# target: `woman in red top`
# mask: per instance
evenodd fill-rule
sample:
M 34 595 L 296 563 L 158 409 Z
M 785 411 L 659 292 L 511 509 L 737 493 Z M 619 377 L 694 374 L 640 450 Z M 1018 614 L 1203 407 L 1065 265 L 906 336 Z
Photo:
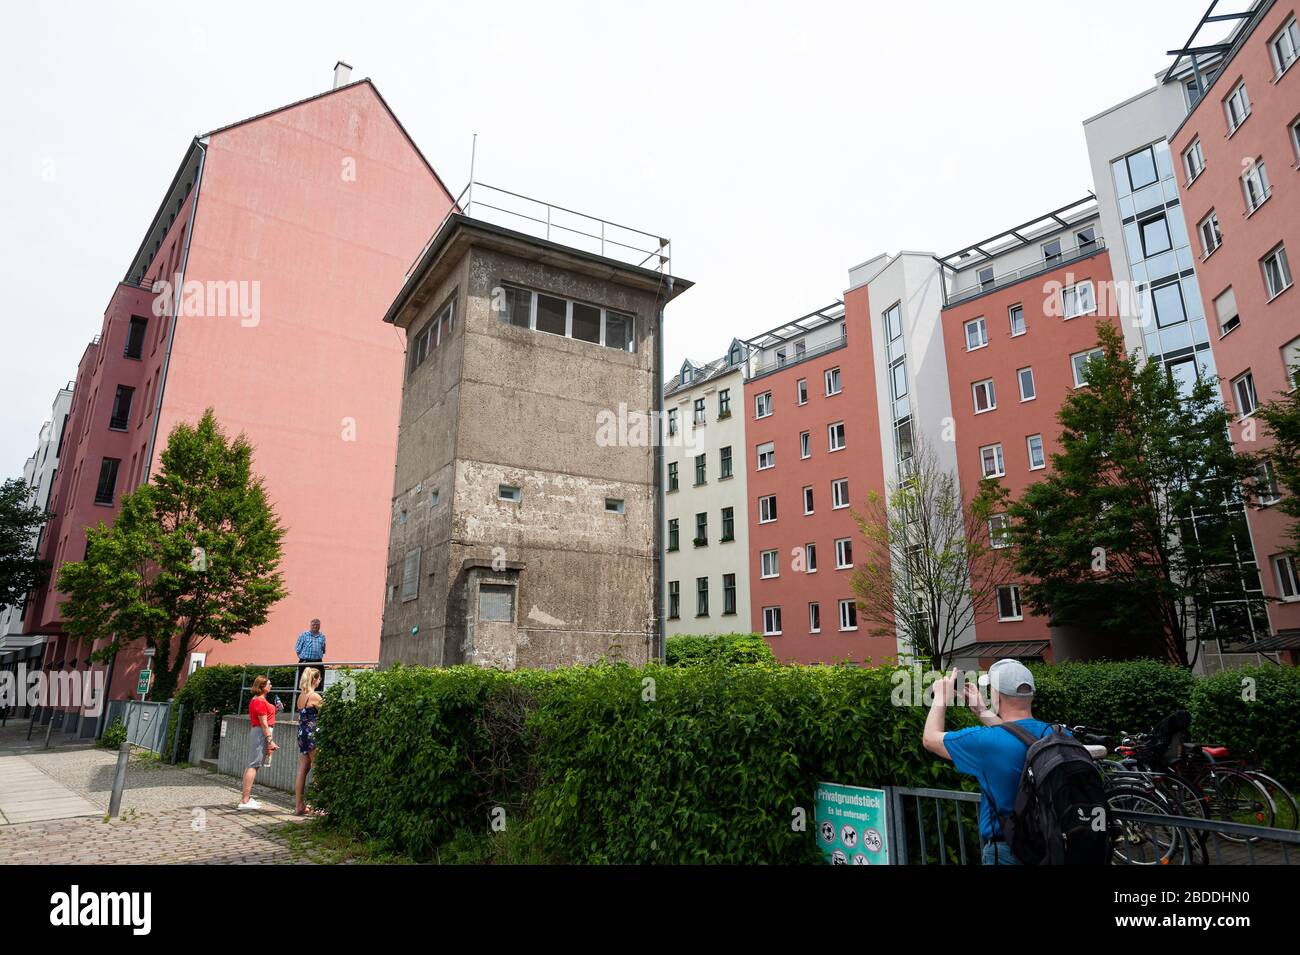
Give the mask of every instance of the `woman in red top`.
M 237 808 L 251 810 L 262 809 L 261 803 L 253 798 L 251 794 L 257 771 L 265 761 L 278 747 L 273 741 L 273 728 L 275 721 L 276 707 L 265 698 L 270 686 L 270 680 L 265 676 L 257 676 L 253 682 L 251 689 L 253 694 L 250 704 L 249 762 L 244 772 L 242 799 Z

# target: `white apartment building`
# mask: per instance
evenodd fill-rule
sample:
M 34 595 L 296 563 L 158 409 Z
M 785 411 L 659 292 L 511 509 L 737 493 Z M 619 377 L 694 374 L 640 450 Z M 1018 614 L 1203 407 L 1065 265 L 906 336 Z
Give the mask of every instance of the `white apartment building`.
M 665 470 L 664 479 L 665 525 L 664 560 L 666 588 L 665 635 L 750 632 L 750 616 L 744 387 L 748 349 L 741 341 L 733 341 L 726 356 L 705 364 L 685 361 L 678 374 L 665 385 Z
M 53 402 L 50 417 L 42 424 L 36 449 L 24 465 L 23 479 L 30 488 L 29 503 L 40 505 L 48 510 L 49 500 L 62 448 L 63 433 L 72 404 L 73 382 L 69 383 L 57 392 Z M 43 643 L 44 637 L 22 637 L 24 609 L 20 606 L 0 608 L 0 663 L 4 663 L 6 653 L 25 649 L 37 643 Z M 35 540 L 39 546 L 40 533 Z

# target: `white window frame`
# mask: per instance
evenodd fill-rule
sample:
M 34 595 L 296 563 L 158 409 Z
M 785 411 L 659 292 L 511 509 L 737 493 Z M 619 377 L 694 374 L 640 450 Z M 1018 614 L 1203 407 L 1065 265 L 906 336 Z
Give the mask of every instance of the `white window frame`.
M 1247 166 L 1240 176 L 1240 183 L 1247 217 L 1253 215 L 1271 196 L 1271 187 L 1266 166 L 1261 159 L 1256 159 Z
M 972 383 L 971 387 L 974 412 L 977 415 L 989 412 L 997 409 L 996 397 L 993 379 L 989 378 Z M 981 394 L 985 400 L 985 406 L 981 408 Z
M 1027 333 L 1027 321 L 1025 317 L 1024 308 L 1022 303 L 1018 303 L 1008 307 L 1008 316 L 1010 332 L 1010 337 L 1018 337 Z M 1015 313 L 1019 312 L 1020 322 L 1022 327 L 1020 331 L 1016 331 Z
M 1076 363 L 1076 359 L 1080 358 L 1084 358 L 1084 367 L 1095 356 L 1104 356 L 1104 350 L 1099 348 L 1093 348 L 1082 352 L 1072 354 L 1070 358 L 1071 370 L 1075 388 L 1085 387 L 1088 384 L 1086 378 L 1081 378 L 1081 367 Z
M 820 620 L 820 605 L 818 601 L 812 601 L 808 603 L 809 613 L 809 633 L 821 633 Z
M 803 489 L 803 514 L 808 515 L 815 513 L 814 506 L 814 490 L 812 486 L 805 486 Z
M 763 616 L 764 636 L 778 636 L 782 634 L 781 625 L 781 610 L 780 606 L 772 606 L 762 608 Z
M 834 540 L 835 550 L 835 566 L 836 570 L 852 569 L 853 565 L 852 560 L 852 538 L 842 538 Z M 845 551 L 847 551 L 848 561 L 845 561 Z
M 1009 536 L 1010 524 L 1008 514 L 993 514 L 988 520 L 990 546 L 994 549 L 1003 549 L 1012 545 Z
M 969 352 L 987 347 L 989 343 L 986 318 L 981 316 L 964 323 L 964 330 L 966 349 Z M 971 345 L 971 332 L 973 328 L 978 331 L 977 344 Z
M 774 549 L 770 550 L 765 550 L 760 552 L 760 579 L 773 579 L 780 576 L 779 563 L 779 550 Z
M 1292 67 L 1300 56 L 1300 33 L 1294 13 L 1268 41 L 1270 56 L 1273 65 L 1275 82 Z
M 1293 276 L 1289 264 L 1284 243 L 1280 243 L 1260 260 L 1266 290 L 1269 302 L 1289 289 L 1293 283 Z M 1275 289 L 1273 283 L 1268 263 L 1275 260 L 1279 263 L 1281 276 L 1285 279 L 1285 284 Z
M 1300 165 L 1300 116 L 1298 116 L 1289 123 L 1289 131 L 1292 145 L 1296 155 L 1297 165 Z
M 1027 366 L 1017 370 L 1017 376 L 1018 388 L 1021 402 L 1036 400 L 1037 395 L 1032 366 Z M 1026 372 L 1028 375 L 1029 394 L 1026 394 L 1025 383 L 1026 385 Z
M 759 496 L 758 501 L 759 523 L 763 524 L 774 523 L 777 519 L 776 494 Z
M 1221 338 L 1237 328 L 1241 323 L 1240 310 L 1235 299 L 1235 292 L 1231 284 L 1212 300 L 1217 324 L 1219 326 Z M 1220 304 L 1228 296 L 1232 297 L 1232 315 L 1225 321 Z
M 1256 470 L 1256 484 L 1267 489 L 1267 493 L 1260 493 L 1257 497 L 1258 504 L 1265 507 L 1274 505 L 1281 500 L 1281 495 L 1274 470 L 1270 462 L 1266 460 L 1260 460 Z
M 1190 186 L 1200 175 L 1204 171 L 1205 165 L 1202 146 L 1198 135 L 1183 152 L 1182 159 L 1187 177 L 1185 185 Z
M 1250 99 L 1243 79 L 1236 83 L 1229 94 L 1223 100 L 1227 122 L 1229 136 L 1235 133 L 1248 118 L 1251 114 Z M 1238 104 L 1238 108 L 1234 111 L 1233 103 Z
M 1251 370 L 1247 369 L 1246 371 L 1232 379 L 1231 384 L 1232 393 L 1238 416 L 1242 418 L 1251 417 L 1259 406 L 1258 395 Z
M 841 479 L 836 479 L 832 481 L 832 509 L 841 509 L 850 507 L 850 500 L 848 480 L 846 477 Z M 835 503 L 841 496 L 840 489 L 843 488 L 843 503 Z
M 1278 593 L 1283 602 L 1292 602 L 1300 599 L 1300 575 L 1298 575 L 1295 559 L 1291 555 L 1277 554 L 1269 558 L 1273 568 L 1275 581 L 1278 586 Z
M 824 371 L 824 395 L 828 397 L 840 394 L 842 390 L 842 378 L 839 365 Z
M 1084 280 L 1061 290 L 1063 319 L 1067 320 L 1096 313 L 1097 307 L 1094 283 L 1090 280 Z M 1087 290 L 1088 307 L 1074 312 L 1070 312 L 1070 303 L 1073 302 L 1077 308 L 1083 304 L 1083 289 Z
M 805 460 L 811 458 L 811 432 L 805 431 L 800 433 L 800 456 L 801 460 Z
M 979 451 L 981 460 L 981 477 L 992 478 L 1005 476 L 1005 456 L 1001 442 L 980 447 Z M 985 467 L 984 451 L 993 451 L 996 467 L 996 471 L 988 471 Z
M 810 574 L 817 573 L 818 569 L 817 560 L 817 551 L 815 542 L 809 542 L 804 546 L 805 564 L 805 573 Z
M 775 464 L 774 446 L 774 442 L 767 442 L 756 447 L 756 470 L 765 470 L 774 468 Z
M 797 405 L 802 406 L 808 403 L 807 381 L 806 378 L 799 378 L 796 384 L 796 393 Z
M 501 282 L 502 287 L 529 295 L 529 330 L 537 332 L 538 299 L 539 295 L 565 302 L 565 332 L 561 337 L 603 347 L 614 347 L 606 344 L 608 327 L 608 320 L 610 315 L 629 320 L 628 342 L 625 347 L 619 350 L 629 353 L 635 353 L 636 335 L 636 315 L 616 309 L 608 309 L 590 302 L 570 299 L 562 295 L 525 288 L 521 286 Z M 573 337 L 573 306 L 576 304 L 596 309 L 600 312 L 600 333 L 598 342 L 591 342 Z M 683 369 L 682 384 L 689 383 L 693 378 L 692 370 L 688 367 Z M 501 318 L 502 323 L 507 323 L 505 318 Z
M 996 284 L 996 278 L 993 266 L 983 266 L 977 272 L 977 283 L 981 289 L 986 289 L 992 287 Z M 986 281 L 984 277 L 987 272 L 988 277 Z
M 995 594 L 999 622 L 1014 622 L 1023 620 L 1023 606 L 1021 602 L 1019 585 L 1013 584 L 998 585 Z M 1003 610 L 1001 594 L 1004 590 L 1009 591 L 1014 602 L 1015 615 L 1007 616 L 1003 615 Z
M 839 618 L 839 632 L 845 632 L 858 631 L 856 608 L 856 601 L 851 598 L 838 600 Z
M 1216 251 L 1222 244 L 1222 235 L 1216 210 L 1212 209 L 1198 224 L 1197 230 L 1202 248 L 1202 259 L 1207 258 Z
M 1041 433 L 1027 436 L 1026 441 L 1027 454 L 1029 463 L 1029 470 L 1038 470 L 1045 469 L 1047 465 L 1046 458 L 1045 445 Z M 1039 450 L 1041 457 L 1041 463 L 1035 465 L 1034 460 L 1033 443 L 1037 438 Z
M 846 440 L 845 423 L 842 421 L 827 425 L 828 443 L 828 453 L 834 452 L 842 450 L 846 447 Z M 838 435 L 839 442 L 835 443 Z
M 771 416 L 772 412 L 772 393 L 770 391 L 755 395 L 755 419 Z

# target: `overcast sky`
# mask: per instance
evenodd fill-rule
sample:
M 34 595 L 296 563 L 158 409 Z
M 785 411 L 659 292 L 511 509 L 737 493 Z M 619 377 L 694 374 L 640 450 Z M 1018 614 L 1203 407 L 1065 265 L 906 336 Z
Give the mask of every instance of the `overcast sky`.
M 472 134 L 479 133 L 476 178 L 672 238 L 675 272 L 697 283 L 667 313 L 667 366 L 720 356 L 732 336 L 750 336 L 840 298 L 850 267 L 880 252 L 907 249 L 945 253 L 1081 197 L 1092 187 L 1081 121 L 1151 85 L 1208 4 L 1202 0 L 1018 0 L 974 2 L 735 3 L 385 2 L 47 3 L 5 4 L 5 92 L 0 155 L 0 272 L 10 297 L 0 358 L 0 476 L 19 475 L 58 387 L 74 377 L 76 365 L 193 135 L 328 89 L 336 59 L 354 64 L 353 79 L 370 76 L 454 193 L 468 178 Z

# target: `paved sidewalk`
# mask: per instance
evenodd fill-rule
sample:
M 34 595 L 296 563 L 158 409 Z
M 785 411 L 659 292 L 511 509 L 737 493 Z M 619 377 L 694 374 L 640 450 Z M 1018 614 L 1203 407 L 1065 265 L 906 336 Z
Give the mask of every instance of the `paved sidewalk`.
M 99 810 L 86 799 L 54 780 L 21 755 L 0 755 L 0 825 L 29 822 L 35 822 L 98 814 Z

